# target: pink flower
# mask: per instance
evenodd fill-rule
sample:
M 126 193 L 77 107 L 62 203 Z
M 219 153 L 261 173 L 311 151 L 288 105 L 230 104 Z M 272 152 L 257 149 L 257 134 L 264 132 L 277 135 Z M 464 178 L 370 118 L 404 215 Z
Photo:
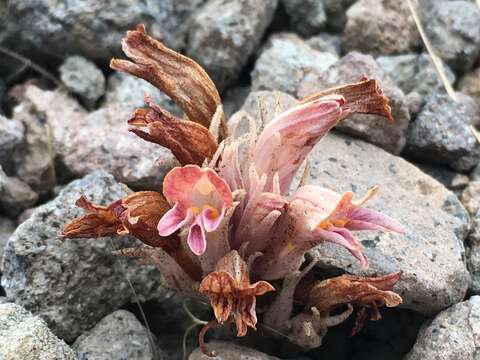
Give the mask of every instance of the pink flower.
M 158 224 L 158 231 L 161 236 L 168 236 L 182 227 L 188 227 L 189 231 L 187 239 L 187 243 L 194 254 L 201 255 L 205 252 L 207 246 L 205 232 L 213 232 L 218 228 L 225 214 L 226 209 L 233 205 L 233 197 L 229 185 L 210 168 L 203 169 L 196 165 L 185 165 L 187 166 L 173 168 L 165 177 L 163 187 L 164 196 L 173 207 L 161 218 Z
M 313 100 L 296 106 L 280 114 L 268 124 L 260 135 L 252 151 L 252 158 L 259 175 L 266 174 L 268 179 L 266 191 L 272 191 L 273 185 L 273 177 L 278 173 L 281 194 L 286 192 L 297 170 L 316 143 L 335 125 L 349 114 L 341 108 L 345 101 L 341 96 L 333 95 L 329 97 Z
M 367 201 L 377 193 L 379 187 L 374 187 L 367 191 L 364 197 L 353 201 L 354 193 L 349 191 L 342 195 L 328 189 L 312 185 L 300 187 L 291 199 L 290 208 L 297 220 L 298 236 L 306 240 L 319 239 L 342 245 L 352 253 L 361 263 L 364 268 L 368 268 L 368 262 L 362 251 L 362 246 L 349 230 L 373 230 L 403 233 L 403 227 L 395 220 L 374 210 L 362 207 Z

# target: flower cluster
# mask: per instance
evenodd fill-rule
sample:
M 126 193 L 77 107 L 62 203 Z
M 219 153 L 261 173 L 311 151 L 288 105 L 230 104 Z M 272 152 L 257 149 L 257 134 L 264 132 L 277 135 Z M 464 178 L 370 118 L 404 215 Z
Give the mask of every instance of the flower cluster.
M 111 60 L 111 68 L 145 79 L 172 98 L 185 113 L 185 119 L 177 118 L 146 97 L 146 108 L 137 109 L 129 121 L 130 131 L 147 141 L 156 143 L 171 150 L 181 165 L 172 169 L 164 178 L 162 192 L 148 191 L 136 192 L 105 207 L 92 204 L 83 196 L 76 203 L 87 213 L 64 227 L 62 238 L 94 237 L 131 234 L 143 242 L 143 247 L 119 250 L 118 255 L 137 257 L 155 264 L 160 270 L 164 285 L 181 293 L 205 296 L 210 300 L 215 318 L 201 333 L 201 344 L 207 327 L 232 322 L 236 325 L 237 336 L 245 336 L 249 327 L 255 330 L 257 323 L 256 301 L 259 296 L 273 292 L 266 300 L 266 310 L 262 315 L 262 322 L 267 328 L 288 334 L 292 341 L 306 348 L 319 346 L 326 329 L 343 321 L 353 312 L 353 306 L 359 307 L 354 331 L 358 331 L 368 308 L 372 311 L 371 320 L 379 320 L 378 306 L 398 306 L 403 300 L 391 290 L 401 275 L 396 273 L 376 278 L 363 278 L 346 275 L 316 283 L 306 281 L 304 276 L 316 262 L 305 265 L 305 254 L 314 247 L 326 242 L 334 243 L 347 249 L 366 270 L 368 262 L 361 245 L 351 231 L 372 230 L 402 232 L 402 226 L 394 220 L 363 205 L 379 190 L 375 186 L 357 200 L 352 192 L 342 194 L 314 185 L 302 185 L 292 190 L 292 182 L 313 148 L 338 122 L 355 113 L 368 113 L 383 116 L 392 122 L 388 101 L 373 79 L 362 78 L 359 82 L 320 92 L 300 101 L 292 108 L 279 114 L 258 133 L 251 118 L 249 131 L 237 136 L 226 124 L 219 93 L 205 71 L 194 61 L 168 48 L 148 35 L 141 24 L 122 40 L 122 49 L 131 60 Z M 346 305 L 343 313 L 331 316 L 330 311 Z M 303 296 L 297 296 L 299 287 L 305 290 Z M 304 306 L 294 310 L 294 301 Z M 238 118 L 230 120 L 229 124 L 239 123 Z

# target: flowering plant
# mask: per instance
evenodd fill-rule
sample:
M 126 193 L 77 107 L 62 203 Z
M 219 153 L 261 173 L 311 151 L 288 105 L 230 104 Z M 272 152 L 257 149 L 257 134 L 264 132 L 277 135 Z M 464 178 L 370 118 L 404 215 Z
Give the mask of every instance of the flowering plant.
M 351 231 L 372 230 L 402 232 L 402 226 L 390 217 L 363 206 L 379 190 L 375 186 L 358 200 L 352 192 L 341 194 L 318 186 L 301 184 L 289 194 L 295 176 L 316 143 L 341 120 L 355 113 L 377 114 L 392 121 L 388 101 L 373 79 L 364 78 L 356 83 L 322 91 L 300 101 L 292 108 L 279 114 L 258 133 L 251 118 L 247 134 L 233 136 L 242 116 L 233 115 L 227 127 L 218 91 L 204 70 L 192 60 L 168 48 L 148 35 L 142 25 L 129 32 L 122 42 L 123 51 L 133 61 L 113 59 L 110 67 L 145 79 L 172 98 L 184 111 L 186 119 L 177 118 L 146 97 L 146 108 L 137 109 L 128 121 L 132 132 L 142 138 L 170 149 L 181 165 L 172 169 L 164 178 L 162 193 L 153 191 L 136 192 L 107 206 L 94 205 L 82 196 L 76 204 L 86 210 L 86 214 L 68 224 L 63 231 L 62 238 L 94 237 L 131 234 L 146 244 L 142 247 L 119 250 L 118 255 L 137 257 L 155 264 L 159 269 L 165 286 L 179 292 L 209 298 L 215 317 L 199 334 L 203 352 L 208 353 L 202 338 L 209 327 L 231 322 L 236 325 L 237 336 L 245 336 L 249 327 L 255 330 L 257 322 L 256 299 L 267 293 L 275 292 L 266 299 L 266 310 L 262 315 L 262 322 L 269 328 L 288 335 L 292 342 L 309 349 L 320 346 L 327 329 L 345 320 L 353 312 L 353 306 L 360 307 L 353 332 L 358 331 L 367 315 L 367 309 L 371 309 L 371 320 L 379 320 L 378 306 L 398 306 L 403 300 L 391 289 L 401 276 L 399 272 L 375 278 L 364 278 L 345 275 L 315 283 L 308 283 L 303 276 L 315 265 L 315 260 L 305 265 L 305 254 L 315 246 L 330 242 L 346 248 L 367 269 L 368 262 L 361 245 Z M 296 291 L 302 281 L 307 296 L 297 296 Z M 294 300 L 304 304 L 303 310 L 294 313 Z M 346 305 L 344 312 L 332 316 L 330 311 Z

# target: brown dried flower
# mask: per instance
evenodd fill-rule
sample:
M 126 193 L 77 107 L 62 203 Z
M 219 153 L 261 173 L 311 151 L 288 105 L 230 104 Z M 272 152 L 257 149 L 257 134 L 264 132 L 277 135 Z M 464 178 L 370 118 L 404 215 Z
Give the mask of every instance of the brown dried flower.
M 178 106 L 184 111 L 190 121 L 196 122 L 208 128 L 213 116 L 221 102 L 220 96 L 213 82 L 203 68 L 191 59 L 174 51 L 148 35 L 143 24 L 137 26 L 136 30 L 128 31 L 126 37 L 122 39 L 122 48 L 124 52 L 133 62 L 119 59 L 112 59 L 110 65 L 112 69 L 128 73 L 146 80 L 173 99 Z M 223 120 L 223 133 L 226 134 L 226 127 Z
M 395 284 L 401 277 L 401 272 L 396 272 L 380 277 L 361 277 L 349 275 L 344 275 L 322 281 L 314 286 L 310 292 L 309 307 L 314 307 L 320 312 L 329 311 L 340 305 L 347 304 L 358 305 L 362 308 L 357 316 L 357 321 L 352 332 L 352 335 L 360 330 L 366 315 L 366 308 L 371 309 L 370 320 L 380 320 L 381 316 L 378 308 L 384 305 L 388 307 L 396 307 L 402 303 L 402 298 L 397 294 L 391 290 Z
M 132 126 L 129 130 L 145 140 L 151 142 L 156 143 L 171 150 L 174 155 L 182 165 L 191 164 L 202 165 L 205 159 L 211 159 L 218 147 L 217 143 L 211 132 L 203 126 L 194 122 L 177 118 L 159 106 L 152 102 L 150 98 L 146 95 L 145 100 L 150 109 L 137 109 L 132 117 L 127 123 Z
M 393 123 L 393 118 L 391 114 L 391 108 L 389 105 L 389 100 L 382 92 L 378 86 L 376 80 L 363 76 L 359 82 L 328 89 L 326 90 L 315 93 L 302 100 L 302 103 L 310 102 L 317 99 L 335 95 L 339 95 L 343 97 L 345 101 L 344 111 L 352 113 L 359 113 L 374 114 L 385 117 L 390 123 Z
M 91 203 L 86 197 L 82 196 L 77 200 L 76 205 L 86 210 L 86 214 L 73 220 L 65 226 L 61 234 L 61 238 L 83 238 L 107 236 L 131 234 L 139 239 L 146 244 L 155 247 L 160 247 L 173 240 L 166 237 L 160 237 L 156 228 L 159 220 L 170 208 L 168 203 L 161 194 L 153 191 L 143 191 L 133 193 L 122 199 L 116 201 L 107 206 L 102 206 Z
M 121 222 L 115 214 L 114 209 L 120 202 L 119 200 L 106 207 L 91 203 L 83 194 L 75 203 L 76 206 L 82 208 L 86 211 L 86 214 L 73 220 L 65 226 L 60 236 L 62 239 L 71 238 L 86 238 L 107 236 L 111 236 L 123 231 L 124 228 Z
M 250 281 L 248 267 L 237 251 L 233 250 L 224 256 L 217 264 L 215 271 L 206 276 L 202 281 L 200 285 L 199 291 L 207 295 L 210 299 L 212 307 L 217 321 L 221 324 L 230 320 L 231 316 L 234 318 L 237 329 L 237 336 L 245 336 L 248 326 L 254 329 L 257 322 L 256 311 L 255 313 L 256 297 L 276 289 L 266 281 L 261 281 L 251 284 Z

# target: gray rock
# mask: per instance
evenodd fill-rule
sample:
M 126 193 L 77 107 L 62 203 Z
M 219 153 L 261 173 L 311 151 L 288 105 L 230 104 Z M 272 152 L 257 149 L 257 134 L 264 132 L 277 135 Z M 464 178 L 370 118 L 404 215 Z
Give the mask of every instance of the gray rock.
M 17 178 L 7 176 L 0 166 L 0 213 L 13 217 L 17 215 L 24 210 L 30 207 L 36 203 L 38 199 L 38 195 L 31 189 L 29 185 Z
M 264 33 L 272 18 L 279 0 L 210 0 L 193 16 L 188 35 L 187 54 L 201 64 L 212 78 L 217 87 L 221 91 L 225 89 L 235 81 L 252 53 L 257 47 Z
M 395 54 L 407 52 L 417 47 L 420 42 L 419 35 L 406 1 L 388 0 L 359 0 L 350 7 L 347 12 L 347 22 L 343 34 L 343 47 L 346 52 L 355 50 L 373 55 L 388 54 Z
M 0 115 L 0 166 L 6 171 L 10 173 L 13 167 L 12 156 L 15 150 L 23 143 L 24 139 L 24 127 L 22 123 L 17 120 L 12 119 L 8 119 Z
M 480 181 L 476 180 L 477 181 L 471 181 L 467 186 L 462 193 L 460 198 L 463 204 L 469 213 L 473 216 L 477 213 L 480 208 Z
M 405 360 L 431 360 L 435 359 L 450 360 L 477 360 L 480 354 L 479 350 L 480 344 L 480 329 L 479 325 L 480 317 L 480 296 L 473 296 L 468 300 L 455 305 L 437 315 L 429 325 L 424 327 L 420 332 L 416 343 L 411 351 L 405 358 Z
M 20 306 L 12 303 L 0 303 L 0 359 L 11 360 L 19 359 L 26 360 L 76 360 L 76 357 L 72 349 L 63 341 L 59 339 L 51 332 L 43 321 L 30 313 Z
M 340 56 L 341 52 L 341 38 L 340 36 L 328 33 L 321 33 L 311 37 L 307 40 L 307 44 L 311 46 L 315 50 L 322 52 L 329 52 L 335 55 Z
M 477 103 L 480 107 L 480 67 L 464 75 L 460 80 L 458 86 L 458 90 L 472 97 Z
M 294 31 L 304 36 L 314 35 L 324 28 L 326 24 L 327 18 L 323 2 L 322 0 L 280 0 L 285 8 L 286 12 L 289 16 L 291 25 Z
M 170 151 L 155 144 L 147 142 L 128 132 L 127 120 L 131 117 L 133 109 L 122 106 L 109 106 L 88 114 L 78 110 L 78 104 L 60 91 L 44 91 L 29 85 L 25 93 L 35 112 L 43 114 L 52 131 L 58 169 L 62 169 L 63 178 L 79 177 L 96 170 L 103 169 L 113 174 L 117 180 L 135 188 L 144 188 L 157 189 L 161 188 L 164 175 L 176 163 Z M 70 116 L 58 116 L 63 113 Z
M 63 126 L 70 126 L 75 120 L 74 115 L 78 112 L 83 112 L 78 104 L 75 100 L 71 99 L 65 94 L 55 99 L 58 102 L 53 102 L 45 103 L 45 108 L 39 110 L 26 93 L 31 85 L 23 87 L 21 97 L 23 101 L 13 109 L 13 116 L 24 124 L 25 132 L 25 138 L 24 142 L 13 155 L 14 171 L 15 175 L 31 186 L 33 190 L 40 194 L 46 194 L 56 186 L 54 138 L 52 134 L 55 130 L 47 120 L 51 117 L 56 117 L 58 122 L 63 124 Z
M 443 164 L 448 164 L 453 162 L 473 150 L 476 143 L 476 139 L 470 128 L 470 124 L 477 123 L 480 115 L 478 108 L 474 102 L 469 96 L 457 93 L 457 101 L 450 98 L 447 94 L 435 92 L 427 99 L 426 104 L 416 119 L 411 125 L 409 129 L 406 150 L 410 156 L 434 163 Z
M 469 235 L 466 249 L 468 269 L 471 275 L 472 281 L 469 289 L 472 293 L 476 294 L 480 294 L 480 212 L 476 211 L 478 212 L 472 217 L 472 231 Z M 477 184 L 477 189 L 479 187 Z
M 61 79 L 63 83 L 69 91 L 79 96 L 85 106 L 89 109 L 94 109 L 99 99 L 105 92 L 105 77 L 100 69 L 92 62 L 80 56 L 72 56 L 67 58 L 59 68 Z
M 342 32 L 344 28 L 347 21 L 346 10 L 357 0 L 323 0 L 324 7 L 327 15 L 327 24 L 329 28 L 335 32 L 340 33 Z
M 112 360 L 161 360 L 159 351 L 156 347 L 152 350 L 147 329 L 142 325 L 132 313 L 124 310 L 118 310 L 105 317 L 92 329 L 78 337 L 72 347 L 76 353 L 78 360 L 101 360 L 105 359 Z
M 155 103 L 157 103 L 168 111 L 178 116 L 182 115 L 181 109 L 168 97 L 158 89 L 146 81 L 142 79 L 123 73 L 115 73 L 108 78 L 105 100 L 102 105 L 103 107 L 116 106 L 121 106 L 131 111 L 137 108 L 145 107 L 144 96 L 149 95 Z
M 442 59 L 455 70 L 461 72 L 468 71 L 474 64 L 480 53 L 480 9 L 474 2 L 466 1 L 448 1 L 444 2 L 440 1 L 433 4 L 426 12 L 424 21 L 426 34 L 429 38 L 436 55 Z
M 295 34 L 284 33 L 272 36 L 264 47 L 259 57 L 251 74 L 252 80 L 252 90 L 276 90 L 289 93 L 295 96 L 301 83 L 310 72 L 319 75 L 338 60 L 337 56 L 328 52 L 320 52 L 315 50 Z
M 419 102 L 414 106 L 419 110 L 415 111 L 416 114 L 425 103 L 425 99 L 434 91 L 445 91 L 444 86 L 432 63 L 427 53 L 418 54 L 409 54 L 390 56 L 382 56 L 375 59 L 385 73 L 387 73 L 392 79 L 410 99 Z M 450 84 L 454 83 L 456 78 L 455 75 L 447 65 L 443 63 L 443 67 Z
M 0 260 L 3 254 L 3 250 L 10 236 L 14 231 L 16 227 L 14 221 L 8 218 L 0 216 Z
M 144 23 L 150 33 L 170 46 L 180 50 L 184 45 L 190 16 L 204 0 L 165 0 L 158 2 L 121 0 L 113 2 L 81 1 L 65 2 L 59 3 L 53 0 L 28 0 L 9 4 L 6 25 L 6 30 L 3 34 L 4 42 L 9 47 L 19 51 L 49 58 L 53 57 L 73 55 L 81 55 L 89 59 L 108 61 L 112 56 L 120 55 L 120 41 L 126 31 L 133 28 L 140 23 Z
M 406 142 L 406 137 L 410 116 L 404 94 L 382 70 L 371 56 L 352 51 L 322 73 L 311 73 L 307 75 L 300 85 L 298 93 L 300 98 L 327 88 L 357 82 L 365 75 L 378 81 L 379 86 L 383 92 L 390 100 L 390 104 L 395 122 L 390 125 L 384 118 L 374 115 L 367 115 L 359 114 L 342 121 L 336 128 L 342 131 L 360 137 L 395 154 L 400 154 Z
M 441 184 L 406 161 L 363 141 L 346 137 L 333 132 L 324 138 L 314 149 L 309 158 L 310 168 L 310 179 L 309 183 L 327 187 L 338 192 L 353 191 L 360 197 L 373 185 L 380 185 L 380 191 L 376 198 L 369 201 L 368 206 L 401 221 L 406 230 L 405 234 L 359 232 L 355 234 L 365 247 L 365 252 L 370 262 L 370 270 L 363 272 L 358 262 L 344 248 L 326 243 L 314 249 L 320 256 L 319 266 L 332 272 L 340 269 L 349 273 L 365 275 L 380 275 L 401 270 L 403 274 L 395 289 L 402 297 L 404 301 L 403 307 L 417 311 L 423 314 L 433 314 L 463 299 L 470 281 L 465 262 L 465 252 L 463 242 L 469 232 L 469 216 L 456 196 Z
M 217 356 L 214 357 L 214 359 L 219 360 L 237 360 L 241 359 L 248 360 L 276 360 L 280 358 L 271 356 L 256 350 L 229 342 L 217 341 L 212 341 L 207 343 L 209 350 L 216 352 Z M 201 351 L 198 347 L 196 350 L 192 352 L 188 358 L 190 360 L 208 360 L 213 358 L 203 355 Z
M 73 204 L 79 196 L 83 194 L 92 201 L 104 205 L 125 196 L 128 189 L 115 181 L 111 175 L 100 171 L 89 175 L 66 186 L 54 200 L 37 208 L 31 216 L 15 230 L 4 250 L 1 284 L 5 290 L 8 298 L 43 318 L 56 335 L 68 341 L 72 341 L 84 331 L 94 326 L 101 318 L 117 309 L 122 305 L 135 299 L 127 281 L 129 278 L 141 300 L 157 298 L 163 294 L 159 282 L 159 275 L 156 269 L 150 266 L 144 267 L 129 259 L 115 257 L 110 253 L 114 249 L 139 245 L 137 241 L 129 237 L 69 240 L 62 242 L 58 235 L 66 223 L 84 212 Z

